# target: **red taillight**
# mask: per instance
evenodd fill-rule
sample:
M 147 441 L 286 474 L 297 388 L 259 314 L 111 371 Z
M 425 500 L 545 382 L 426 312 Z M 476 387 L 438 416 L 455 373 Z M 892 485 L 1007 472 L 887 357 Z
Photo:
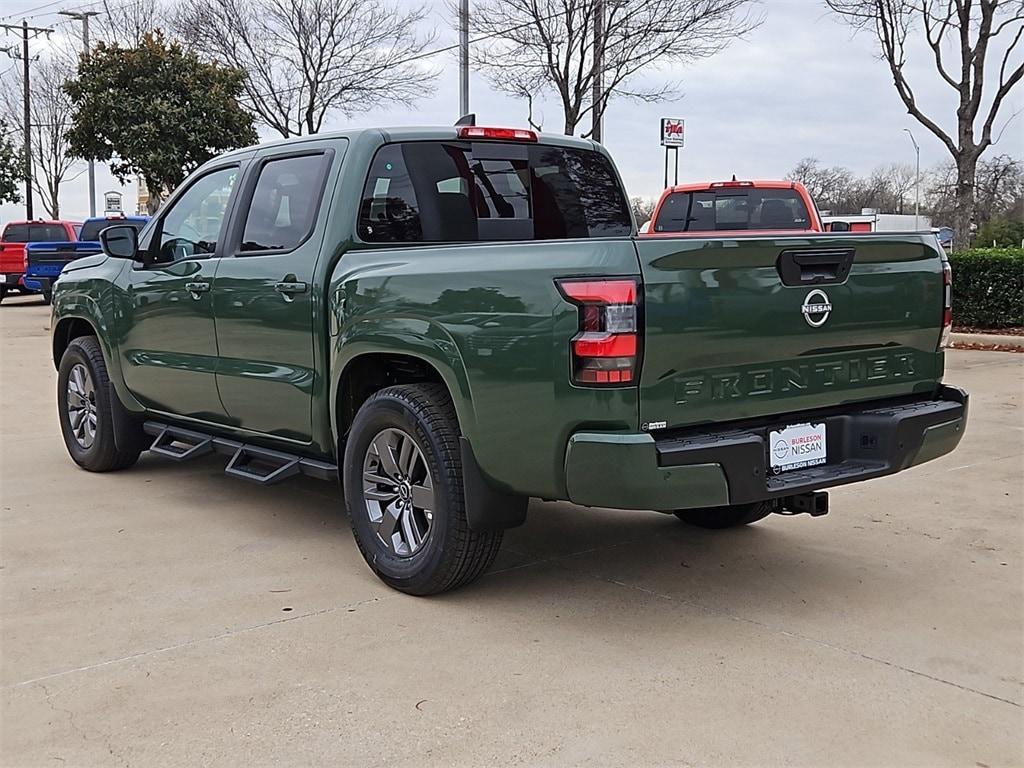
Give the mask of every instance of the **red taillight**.
M 565 297 L 579 308 L 579 333 L 571 342 L 573 381 L 579 384 L 595 385 L 632 383 L 636 378 L 638 351 L 638 323 L 637 282 L 631 279 L 589 280 L 557 280 L 558 287 Z
M 943 290 L 944 294 L 943 325 L 940 341 L 940 347 L 944 347 L 948 346 L 950 340 L 952 324 L 952 303 L 951 299 L 952 283 L 952 272 L 951 267 L 948 261 L 943 261 Z
M 539 140 L 535 131 L 524 129 L 472 126 L 462 126 L 459 130 L 459 137 L 465 139 L 487 139 L 517 141 L 528 141 L 535 142 Z

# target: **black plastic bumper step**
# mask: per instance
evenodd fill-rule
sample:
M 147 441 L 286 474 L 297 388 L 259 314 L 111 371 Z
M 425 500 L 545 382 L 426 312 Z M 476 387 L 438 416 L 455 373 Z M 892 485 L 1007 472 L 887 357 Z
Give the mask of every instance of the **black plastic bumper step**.
M 151 421 L 146 421 L 143 428 L 146 433 L 155 437 L 150 449 L 154 453 L 178 461 L 183 461 L 212 453 L 227 455 L 231 457 L 225 470 L 226 474 L 265 485 L 274 484 L 301 474 L 319 479 L 337 481 L 338 469 L 335 464 L 256 446 L 217 436 Z

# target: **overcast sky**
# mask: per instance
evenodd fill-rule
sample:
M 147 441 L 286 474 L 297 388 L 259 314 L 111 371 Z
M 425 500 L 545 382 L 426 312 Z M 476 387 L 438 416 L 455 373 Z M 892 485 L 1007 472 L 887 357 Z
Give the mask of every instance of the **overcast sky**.
M 619 165 L 630 195 L 657 195 L 662 188 L 663 157 L 659 142 L 659 119 L 664 116 L 686 118 L 686 146 L 680 154 L 680 181 L 783 177 L 802 157 L 813 156 L 828 165 L 843 165 L 861 174 L 891 162 L 914 163 L 913 147 L 903 129 L 911 128 L 920 144 L 922 169 L 949 158 L 942 144 L 907 114 L 893 87 L 886 65 L 874 55 L 873 40 L 867 35 L 855 35 L 827 12 L 820 0 L 763 0 L 764 25 L 717 56 L 676 71 L 651 72 L 643 77 L 652 82 L 681 79 L 684 93 L 678 101 L 653 105 L 613 100 L 606 115 L 605 141 Z M 458 117 L 458 72 L 452 54 L 440 54 L 436 65 L 443 69 L 433 96 L 414 108 L 386 107 L 349 119 L 337 114 L 328 124 L 329 129 L 381 125 L 450 124 Z M 953 128 L 955 93 L 939 81 L 927 59 L 918 55 L 909 71 L 920 104 L 948 130 Z M 525 104 L 491 91 L 483 77 L 471 78 L 471 107 L 481 124 L 525 126 Z M 82 219 L 88 212 L 85 174 L 65 185 L 61 202 L 65 217 Z M 988 152 L 1024 157 L 1024 113 L 1004 132 L 1001 142 Z M 439 48 L 456 41 L 441 0 L 428 0 L 436 8 L 431 22 L 437 27 Z M 44 0 L 5 0 L 3 22 L 20 22 L 22 13 L 44 4 Z M 556 104 L 548 101 L 538 111 L 547 130 L 559 131 L 562 116 Z M 1024 85 L 1019 87 L 1002 109 L 1003 121 L 1015 111 L 1024 112 Z M 97 192 L 120 188 L 104 167 L 97 172 Z M 64 7 L 56 4 L 30 20 L 35 25 L 56 24 L 62 17 L 44 14 Z M 23 215 L 22 206 L 2 206 L 0 221 Z M 125 188 L 126 209 L 134 203 L 134 184 Z M 16 62 L 0 58 L 0 73 Z M 76 31 L 65 22 L 57 28 L 65 33 Z M 17 41 L 9 35 L 3 45 Z

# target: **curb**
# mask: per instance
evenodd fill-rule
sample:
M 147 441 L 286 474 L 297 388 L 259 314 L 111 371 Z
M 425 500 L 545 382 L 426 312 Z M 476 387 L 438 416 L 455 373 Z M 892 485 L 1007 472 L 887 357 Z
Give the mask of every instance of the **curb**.
M 1024 336 L 992 334 L 982 333 L 959 333 L 953 332 L 950 339 L 952 345 L 961 344 L 993 346 L 1011 347 L 1024 350 Z

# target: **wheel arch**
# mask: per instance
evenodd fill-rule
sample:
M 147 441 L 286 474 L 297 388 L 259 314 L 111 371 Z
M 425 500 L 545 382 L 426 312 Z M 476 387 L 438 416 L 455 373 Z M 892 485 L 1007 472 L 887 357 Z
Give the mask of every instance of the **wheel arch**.
M 96 336 L 101 342 L 105 357 L 109 358 L 108 352 L 95 326 L 91 320 L 77 316 L 60 317 L 55 323 L 52 333 L 52 356 L 55 369 L 59 369 L 61 360 L 67 348 L 74 339 L 85 336 Z

